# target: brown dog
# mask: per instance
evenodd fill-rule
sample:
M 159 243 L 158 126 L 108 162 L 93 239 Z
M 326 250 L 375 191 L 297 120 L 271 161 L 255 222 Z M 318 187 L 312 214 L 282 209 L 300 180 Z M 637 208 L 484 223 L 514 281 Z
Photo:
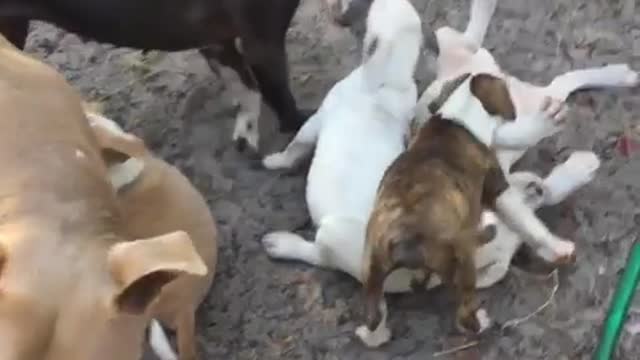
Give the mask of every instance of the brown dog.
M 196 251 L 188 234 L 184 231 L 158 232 L 151 237 L 137 238 L 129 235 L 134 232 L 123 226 L 124 214 L 112 185 L 95 136 L 85 116 L 79 95 L 55 70 L 21 52 L 0 36 L 0 107 L 2 114 L 0 125 L 0 161 L 3 175 L 0 179 L 0 333 L 0 360 L 138 360 L 141 356 L 141 347 L 148 321 L 147 313 L 163 287 L 185 276 L 205 276 L 208 269 Z
M 88 118 L 96 134 L 109 170 L 112 183 L 118 192 L 118 198 L 122 205 L 127 233 L 134 237 L 147 237 L 178 230 L 186 231 L 191 238 L 198 253 L 208 267 L 208 274 L 204 277 L 186 276 L 163 288 L 159 297 L 150 307 L 149 315 L 176 331 L 179 360 L 196 359 L 195 324 L 195 311 L 206 295 L 213 281 L 217 259 L 217 230 L 215 222 L 205 201 L 201 195 L 178 169 L 153 155 L 145 146 L 142 140 L 121 130 L 116 123 L 95 112 L 88 111 Z M 162 359 L 175 358 L 159 325 L 155 322 L 151 328 L 151 346 Z
M 456 315 L 456 325 L 463 331 L 479 332 L 488 326 L 487 314 L 478 308 L 475 297 L 476 270 L 474 262 L 474 253 L 477 246 L 486 240 L 479 228 L 483 207 L 493 207 L 499 194 L 508 188 L 508 183 L 490 146 L 492 137 L 477 136 L 459 123 L 467 123 L 467 119 L 451 117 L 491 116 L 509 120 L 515 119 L 515 112 L 505 84 L 501 79 L 482 74 L 471 77 L 467 74 L 450 83 L 447 95 L 456 95 L 451 98 L 436 99 L 432 107 L 435 114 L 418 133 L 406 152 L 400 155 L 387 170 L 379 188 L 375 206 L 368 224 L 363 275 L 366 306 L 366 329 L 359 330 L 358 335 L 369 344 L 377 345 L 384 338 L 376 337 L 376 330 L 386 315 L 386 307 L 383 303 L 383 284 L 387 275 L 397 268 L 406 268 L 425 271 L 426 279 L 433 271 L 446 283 L 455 288 L 459 303 Z M 443 103 L 447 109 L 442 113 L 436 113 Z

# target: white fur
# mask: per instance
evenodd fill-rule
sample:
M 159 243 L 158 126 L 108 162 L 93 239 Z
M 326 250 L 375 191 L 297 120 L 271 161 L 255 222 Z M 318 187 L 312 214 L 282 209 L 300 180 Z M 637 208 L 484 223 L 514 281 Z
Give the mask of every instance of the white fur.
M 114 189 L 117 191 L 128 184 L 132 183 L 134 181 L 139 177 L 142 172 L 144 168 L 144 162 L 141 160 L 133 157 L 126 160 L 125 162 L 112 165 L 108 170 L 109 176 L 110 181 Z
M 307 180 L 307 202 L 312 220 L 318 228 L 314 242 L 309 242 L 297 235 L 285 232 L 277 232 L 266 235 L 262 240 L 266 250 L 271 257 L 301 260 L 312 264 L 341 270 L 360 280 L 365 239 L 365 228 L 373 206 L 379 183 L 387 167 L 404 150 L 404 137 L 414 113 L 417 96 L 416 86 L 413 77 L 422 42 L 421 20 L 413 6 L 406 0 L 375 0 L 369 11 L 362 64 L 330 90 L 316 114 L 310 118 L 283 152 L 266 157 L 262 163 L 269 168 L 279 168 L 291 166 L 316 148 Z M 386 304 L 382 301 L 383 320 L 377 329 L 371 332 L 361 327 L 355 331 L 367 346 L 376 347 L 389 340 L 392 334 L 386 326 Z
M 232 138 L 233 141 L 244 139 L 253 150 L 257 151 L 259 146 L 259 119 L 261 114 L 262 96 L 257 89 L 250 89 L 241 81 L 239 75 L 232 68 L 218 64 L 217 71 L 220 75 L 234 104 L 238 109 L 236 116 Z M 238 37 L 234 44 L 240 53 L 242 49 L 242 42 Z
M 318 228 L 314 242 L 309 242 L 294 234 L 283 232 L 271 233 L 264 237 L 263 243 L 270 256 L 277 258 L 297 259 L 319 266 L 341 270 L 361 281 L 361 259 L 364 247 L 366 224 L 373 207 L 378 185 L 385 170 L 404 149 L 403 138 L 414 115 L 417 93 L 413 77 L 422 41 L 421 20 L 412 5 L 407 0 L 377 0 L 372 4 L 367 21 L 363 63 L 330 90 L 316 114 L 310 118 L 283 152 L 267 156 L 262 163 L 270 169 L 289 167 L 315 151 L 307 182 L 307 203 L 313 222 Z M 365 56 L 373 41 L 377 42 L 377 49 L 372 56 Z
M 150 323 L 150 327 L 149 340 L 150 345 L 156 355 L 161 360 L 178 360 L 178 356 L 173 350 L 165 333 L 160 323 L 156 320 L 152 319 Z
M 502 119 L 497 116 L 493 116 L 487 113 L 479 99 L 472 94 L 470 86 L 471 80 L 470 76 L 451 94 L 447 100 L 438 111 L 444 118 L 451 119 L 465 126 L 476 138 L 487 146 L 491 146 L 493 142 L 494 132 L 498 126 L 502 123 Z
M 390 330 L 387 326 L 387 319 L 388 313 L 386 301 L 382 299 L 380 305 L 379 303 L 379 308 L 381 312 L 381 320 L 378 326 L 374 331 L 370 331 L 366 326 L 359 326 L 355 331 L 356 336 L 369 348 L 376 348 L 387 342 L 391 339 L 391 334 Z
M 103 115 L 91 112 L 84 112 L 91 127 L 99 126 L 105 129 L 110 131 L 115 134 L 128 139 L 134 139 L 134 136 L 124 131 L 115 121 L 104 116 Z
M 112 165 L 108 170 L 109 179 L 114 189 L 117 191 L 136 180 L 140 175 L 144 169 L 144 161 L 133 157 L 131 157 L 124 162 Z M 85 112 L 86 116 L 89 121 L 90 126 L 95 127 L 100 127 L 117 135 L 122 137 L 136 139 L 133 135 L 127 133 L 113 120 L 102 115 L 90 112 Z

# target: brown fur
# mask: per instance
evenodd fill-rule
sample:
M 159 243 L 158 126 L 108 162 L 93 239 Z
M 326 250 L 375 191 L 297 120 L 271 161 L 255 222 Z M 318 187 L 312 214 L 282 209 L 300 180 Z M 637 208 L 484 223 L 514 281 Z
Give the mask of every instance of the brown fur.
M 437 273 L 444 282 L 455 288 L 459 303 L 456 315 L 456 323 L 459 328 L 476 332 L 481 329 L 476 317 L 475 281 L 476 273 L 473 255 L 478 244 L 485 242 L 491 231 L 484 233 L 478 230 L 483 207 L 493 207 L 499 194 L 507 188 L 508 184 L 493 152 L 462 126 L 436 114 L 420 129 L 407 150 L 394 161 L 385 174 L 380 186 L 375 206 L 368 224 L 363 274 L 366 303 L 367 327 L 372 331 L 377 327 L 381 317 L 378 305 L 383 295 L 383 283 L 387 275 L 396 268 L 405 267 Z M 504 101 L 502 95 L 491 96 L 476 94 L 481 101 Z M 509 115 L 509 107 L 482 104 L 486 107 L 493 107 L 499 113 Z M 476 85 L 486 82 L 488 78 L 484 77 Z
M 79 94 L 52 68 L 19 51 L 0 36 L 0 107 L 2 114 L 0 125 L 0 159 L 3 173 L 0 182 L 0 359 L 41 360 L 138 360 L 141 356 L 141 345 L 148 320 L 144 313 L 163 287 L 187 274 L 206 275 L 206 267 L 197 254 L 188 235 L 183 231 L 160 234 L 150 238 L 131 238 L 122 227 L 123 212 L 111 184 L 95 137 L 84 114 Z
M 512 101 L 507 85 L 503 80 L 488 74 L 478 74 L 473 77 L 471 81 L 471 93 L 478 98 L 487 112 L 492 115 L 500 116 L 506 120 L 515 120 L 516 116 L 515 106 Z
M 103 154 L 110 150 L 123 156 L 122 162 L 134 157 L 144 162 L 144 168 L 134 182 L 120 190 L 118 197 L 122 205 L 127 233 L 133 237 L 147 237 L 178 230 L 186 231 L 190 236 L 198 253 L 204 261 L 209 270 L 205 277 L 186 276 L 163 288 L 161 294 L 151 306 L 149 312 L 150 316 L 159 320 L 165 325 L 176 330 L 179 359 L 196 359 L 195 320 L 195 311 L 206 295 L 213 281 L 217 260 L 217 227 L 204 198 L 178 169 L 153 155 L 144 145 L 141 139 L 128 134 L 129 138 L 125 138 L 98 126 L 94 127 L 98 140 L 103 149 Z

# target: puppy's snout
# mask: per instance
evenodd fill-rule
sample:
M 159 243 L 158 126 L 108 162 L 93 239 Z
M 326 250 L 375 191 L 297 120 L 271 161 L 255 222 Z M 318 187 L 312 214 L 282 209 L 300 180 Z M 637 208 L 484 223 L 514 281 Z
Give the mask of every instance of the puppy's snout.
M 249 144 L 246 138 L 241 137 L 237 139 L 236 138 L 235 145 L 236 151 L 240 152 L 242 153 L 246 151 L 249 145 Z

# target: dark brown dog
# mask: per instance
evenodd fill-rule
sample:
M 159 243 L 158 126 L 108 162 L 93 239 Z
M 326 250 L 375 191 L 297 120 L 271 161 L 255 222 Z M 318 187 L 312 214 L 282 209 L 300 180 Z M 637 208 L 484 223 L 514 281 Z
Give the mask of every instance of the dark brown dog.
M 379 189 L 374 210 L 368 223 L 364 267 L 364 287 L 366 302 L 366 325 L 369 331 L 374 331 L 383 319 L 383 283 L 388 273 L 398 268 L 424 270 L 427 275 L 434 271 L 446 283 L 455 288 L 459 303 L 456 315 L 456 325 L 463 331 L 481 332 L 487 326 L 478 311 L 475 294 L 476 271 L 474 263 L 474 253 L 477 246 L 485 241 L 483 233 L 479 228 L 482 207 L 493 207 L 497 196 L 508 188 L 508 184 L 495 155 L 487 143 L 481 141 L 460 123 L 437 112 L 419 131 L 406 152 L 399 156 L 386 172 Z M 478 109 L 479 116 L 496 116 L 506 120 L 515 120 L 515 111 L 505 84 L 503 80 L 484 74 L 473 76 L 468 83 L 469 73 L 455 80 L 448 91 L 448 95 L 466 86 L 468 90 L 462 97 L 472 96 L 479 100 Z M 436 110 L 446 102 L 446 98 L 437 99 L 432 109 Z
M 300 0 L 58 0 L 54 1 L 36 0 L 1 0 L 0 5 L 0 32 L 17 47 L 24 48 L 30 20 L 46 21 L 86 38 L 119 46 L 148 50 L 177 51 L 198 48 L 214 70 L 218 71 L 218 63 L 235 69 L 247 89 L 261 92 L 265 101 L 276 113 L 280 121 L 280 130 L 288 132 L 298 131 L 311 111 L 302 112 L 297 107 L 289 86 L 285 36 Z M 238 144 L 239 149 L 246 147 L 246 139 L 240 138 Z

